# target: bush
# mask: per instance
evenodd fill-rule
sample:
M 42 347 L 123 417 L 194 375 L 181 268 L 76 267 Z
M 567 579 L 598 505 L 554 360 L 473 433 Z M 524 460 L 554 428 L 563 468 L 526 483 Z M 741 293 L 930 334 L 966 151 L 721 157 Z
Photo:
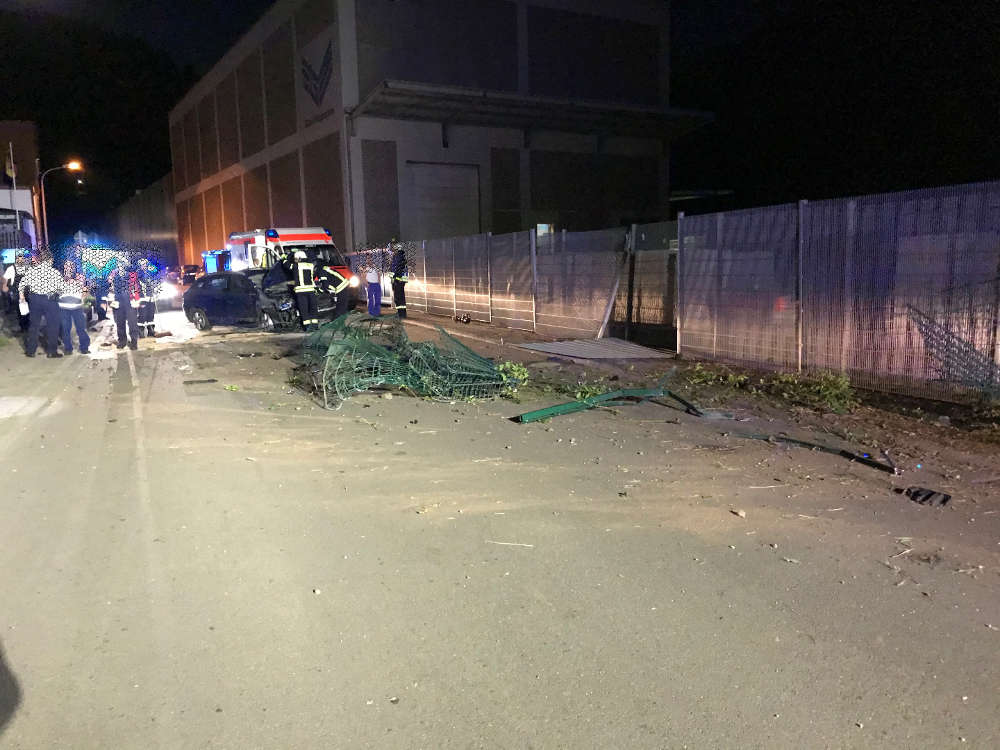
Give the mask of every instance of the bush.
M 853 409 L 858 403 L 848 377 L 841 373 L 823 371 L 806 375 L 783 373 L 766 377 L 760 381 L 763 390 L 791 402 L 814 409 L 827 410 L 837 413 L 844 413 Z
M 694 386 L 712 386 L 735 390 L 744 390 L 754 394 L 762 392 L 795 404 L 814 409 L 844 413 L 854 408 L 858 403 L 848 378 L 840 373 L 822 371 L 808 374 L 780 373 L 754 377 L 746 373 L 735 372 L 724 366 L 706 365 L 699 363 L 687 373 L 687 381 Z
M 517 392 L 519 388 L 527 383 L 529 378 L 529 372 L 525 366 L 519 363 L 506 361 L 497 366 L 497 368 L 504 384 L 503 392 L 503 396 L 508 398 L 514 396 Z

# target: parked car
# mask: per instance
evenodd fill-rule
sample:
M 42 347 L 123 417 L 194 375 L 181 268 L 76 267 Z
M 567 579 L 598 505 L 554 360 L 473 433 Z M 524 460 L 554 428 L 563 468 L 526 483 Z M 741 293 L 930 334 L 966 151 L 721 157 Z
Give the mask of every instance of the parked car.
M 261 314 L 260 291 L 246 275 L 236 272 L 220 272 L 205 275 L 197 279 L 183 295 L 183 308 L 186 316 L 198 330 L 206 330 L 215 325 L 234 325 L 247 324 L 257 326 L 261 325 Z
M 201 266 L 189 264 L 187 265 L 182 265 L 179 269 L 179 282 L 181 285 L 186 287 L 191 285 L 199 276 L 203 275 Z

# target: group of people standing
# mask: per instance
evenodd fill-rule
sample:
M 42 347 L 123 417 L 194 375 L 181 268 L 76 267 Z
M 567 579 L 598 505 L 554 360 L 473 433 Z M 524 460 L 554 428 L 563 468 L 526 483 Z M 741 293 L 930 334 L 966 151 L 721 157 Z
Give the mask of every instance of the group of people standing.
M 12 265 L 4 269 L 1 288 L 7 312 L 16 309 L 21 330 L 25 333 L 24 349 L 26 357 L 35 357 L 41 337 L 47 357 L 58 358 L 64 355 L 57 350 L 61 342 L 64 354 L 73 354 L 73 336 L 74 330 L 80 354 L 89 354 L 88 316 L 84 309 L 89 303 L 94 307 L 99 319 L 103 319 L 109 306 L 113 312 L 116 327 L 118 348 L 138 349 L 140 317 L 147 318 L 147 331 L 151 331 L 157 271 L 146 259 L 120 256 L 109 264 L 107 274 L 87 274 L 79 257 L 69 257 L 63 262 L 61 272 L 55 266 L 50 252 L 42 249 L 32 253 L 20 253 Z

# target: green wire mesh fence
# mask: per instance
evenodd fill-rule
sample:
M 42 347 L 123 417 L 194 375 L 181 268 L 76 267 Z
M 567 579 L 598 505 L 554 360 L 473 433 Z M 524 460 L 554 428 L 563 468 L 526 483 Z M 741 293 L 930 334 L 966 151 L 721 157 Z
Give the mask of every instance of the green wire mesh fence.
M 436 342 L 411 343 L 400 320 L 394 316 L 375 317 L 353 312 L 326 324 L 306 338 L 303 348 L 303 357 L 314 391 L 327 409 L 337 409 L 349 396 L 379 387 L 395 387 L 409 391 L 416 395 L 440 399 L 477 399 L 497 397 L 510 387 L 493 362 L 477 354 L 440 328 Z

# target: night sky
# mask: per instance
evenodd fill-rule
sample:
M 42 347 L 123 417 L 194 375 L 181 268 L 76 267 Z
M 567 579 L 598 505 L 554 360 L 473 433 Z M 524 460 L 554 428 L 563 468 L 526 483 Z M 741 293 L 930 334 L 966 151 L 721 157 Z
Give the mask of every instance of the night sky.
M 206 72 L 238 38 L 273 4 L 272 0 L 153 0 L 146 2 L 139 0 L 0 0 L 0 9 L 23 12 L 46 13 L 91 22 L 111 32 L 138 36 L 155 48 L 166 52 L 179 66 L 192 65 L 198 74 Z
M 672 2 L 672 105 L 715 112 L 715 124 L 674 144 L 671 162 L 671 189 L 732 190 L 730 199 L 681 207 L 690 212 L 992 179 L 1000 175 L 1000 141 L 995 134 L 1000 111 L 1000 0 L 968 0 L 960 5 L 909 0 L 676 0 Z M 272 4 L 269 0 L 174 0 L 170 2 L 127 2 L 123 0 L 0 0 L 0 39 L 16 41 L 0 45 L 0 71 L 31 70 L 4 88 L 0 117 L 39 122 L 43 168 L 78 155 L 90 166 L 83 189 L 57 179 L 50 194 L 54 235 L 97 226 L 108 210 L 170 170 L 166 115 L 174 104 Z

